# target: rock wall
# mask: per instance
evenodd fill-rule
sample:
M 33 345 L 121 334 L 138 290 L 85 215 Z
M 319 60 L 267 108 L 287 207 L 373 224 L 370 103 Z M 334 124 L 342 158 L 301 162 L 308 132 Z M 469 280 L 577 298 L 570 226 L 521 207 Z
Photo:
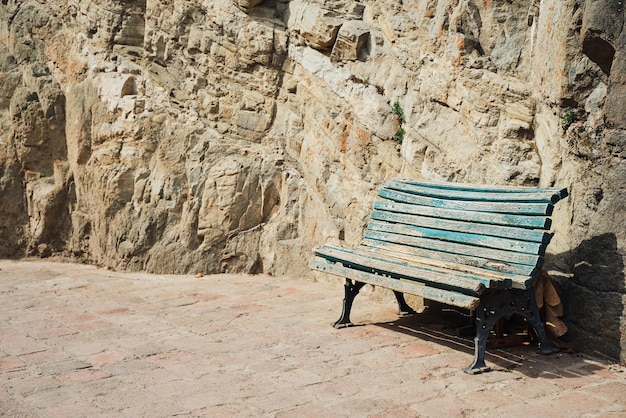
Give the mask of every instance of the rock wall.
M 306 275 L 311 246 L 324 242 L 359 242 L 376 189 L 389 177 L 414 177 L 455 181 L 568 187 L 572 195 L 556 207 L 554 236 L 547 263 L 566 304 L 565 320 L 577 334 L 576 347 L 626 361 L 626 281 L 624 277 L 626 198 L 626 118 L 623 111 L 626 97 L 626 35 L 622 3 L 609 0 L 205 0 L 55 0 L 5 0 L 0 8 L 0 257 L 65 255 L 115 268 L 156 272 L 237 272 Z

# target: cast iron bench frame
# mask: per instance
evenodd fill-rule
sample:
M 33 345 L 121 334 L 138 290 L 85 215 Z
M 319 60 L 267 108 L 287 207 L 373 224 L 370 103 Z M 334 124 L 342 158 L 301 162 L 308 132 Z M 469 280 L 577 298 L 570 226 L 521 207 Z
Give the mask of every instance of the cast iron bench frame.
M 554 204 L 568 195 L 567 189 L 480 185 L 443 182 L 390 180 L 380 189 L 362 241 L 356 248 L 326 245 L 314 248 L 315 257 L 310 262 L 310 268 L 345 277 L 345 293 L 341 317 L 333 324 L 337 328 L 351 326 L 350 313 L 354 299 L 365 283 L 391 289 L 397 299 L 400 315 L 417 313 L 405 302 L 403 293 L 474 311 L 476 324 L 474 359 L 464 372 L 474 374 L 491 370 L 484 362 L 488 336 L 499 319 L 518 314 L 524 316 L 537 333 L 541 355 L 560 351 L 547 337 L 536 302 L 533 284 L 541 269 L 546 249 L 552 237 L 550 230 Z

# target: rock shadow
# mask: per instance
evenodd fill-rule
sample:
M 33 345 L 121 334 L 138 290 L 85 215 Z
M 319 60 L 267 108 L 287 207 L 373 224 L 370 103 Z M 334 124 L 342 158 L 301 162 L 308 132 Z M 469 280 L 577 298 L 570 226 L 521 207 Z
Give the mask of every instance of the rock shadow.
M 626 363 L 626 324 L 624 320 L 624 301 L 626 297 L 626 286 L 623 256 L 619 253 L 617 237 L 612 233 L 605 233 L 584 241 L 577 247 L 568 252 L 546 257 L 546 264 L 565 275 L 552 274 L 551 276 L 564 305 L 563 319 L 572 333 L 571 345 L 578 351 L 591 355 L 604 357 Z

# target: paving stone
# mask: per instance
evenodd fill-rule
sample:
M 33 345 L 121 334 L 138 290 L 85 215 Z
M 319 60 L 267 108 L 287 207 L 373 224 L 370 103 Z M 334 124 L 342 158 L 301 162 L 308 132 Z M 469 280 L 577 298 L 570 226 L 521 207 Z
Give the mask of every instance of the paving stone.
M 601 411 L 611 405 L 603 401 L 598 399 L 583 392 L 563 392 L 552 395 L 519 402 L 514 402 L 491 410 L 492 416 L 517 416 L 522 410 L 524 416 L 561 417 L 565 416 L 572 417 L 577 417 Z
M 309 404 L 313 400 L 310 395 L 303 391 L 293 390 L 289 391 L 283 390 L 278 390 L 268 394 L 264 394 L 260 396 L 256 396 L 252 393 L 247 394 L 240 399 L 253 407 L 265 412 L 266 414 L 273 415 L 277 414 L 279 412 L 293 409 L 300 406 Z
M 229 403 L 213 405 L 203 408 L 198 415 L 209 417 L 258 417 L 263 415 L 264 411 L 245 402 L 229 402 Z
M 16 369 L 22 368 L 27 364 L 23 360 L 17 357 L 10 356 L 0 358 L 0 372 Z
M 431 399 L 412 405 L 416 413 L 426 417 L 460 417 L 471 416 L 477 412 L 472 401 L 469 397 L 461 397 L 443 393 L 441 396 L 437 396 Z
M 75 338 L 73 337 L 69 337 L 65 339 L 63 345 L 64 351 L 68 352 L 75 358 L 82 358 L 103 352 L 110 348 L 111 343 L 105 340 L 86 338 L 85 335 L 80 335 Z
M 390 409 L 369 416 L 369 418 L 414 418 L 416 415 L 416 411 L 408 407 L 404 406 L 405 407 L 394 407 Z
M 353 396 L 360 392 L 360 388 L 355 385 L 347 385 L 340 381 L 336 380 L 331 380 L 313 384 L 308 386 L 307 389 L 310 395 L 314 397 L 318 404 L 322 405 L 329 402 L 333 402 L 340 398 L 349 397 Z
M 398 400 L 386 399 L 376 396 L 369 395 L 361 391 L 353 396 L 351 397 L 338 399 L 334 402 L 329 403 L 325 406 L 336 414 L 335 416 L 348 417 L 356 417 L 380 414 L 388 410 L 398 408 Z
M 108 412 L 104 409 L 99 408 L 89 401 L 82 401 L 78 402 L 72 402 L 67 404 L 55 405 L 42 408 L 40 413 L 42 417 L 92 417 Z
M 182 408 L 180 405 L 157 401 L 149 404 L 139 403 L 128 408 L 117 411 L 113 416 L 116 417 L 133 418 L 146 416 L 145 413 L 146 410 L 156 411 L 152 417 L 176 417 L 180 416 L 185 417 L 206 416 L 213 417 L 218 417 L 219 415 L 192 414 L 187 411 L 181 412 Z M 110 418 L 112 414 L 102 415 L 102 418 Z M 227 417 L 227 415 L 222 415 L 223 417 Z
M 195 379 L 177 378 L 177 379 L 164 382 L 157 382 L 145 388 L 161 399 L 169 399 L 173 401 L 177 400 L 182 396 L 188 397 L 186 396 L 193 394 L 199 396 L 198 394 L 203 392 L 203 388 Z
M 104 351 L 93 355 L 89 356 L 89 363 L 94 365 L 100 367 L 117 363 L 125 359 L 126 357 L 125 355 L 119 352 Z
M 52 363 L 47 363 L 40 366 L 38 368 L 41 374 L 46 375 L 55 375 L 72 371 L 84 369 L 92 367 L 91 364 L 81 360 L 67 360 L 69 361 L 64 361 Z
M 39 376 L 34 378 L 31 376 L 27 376 L 29 377 L 18 380 L 11 380 L 10 385 L 12 394 L 17 395 L 21 398 L 40 392 L 52 389 L 56 389 L 61 387 L 62 383 L 50 376 Z
M 59 349 L 51 348 L 51 349 L 43 351 L 21 355 L 18 357 L 30 366 L 35 366 L 45 364 L 56 363 L 70 360 L 73 357 L 68 353 Z
M 95 331 L 109 328 L 113 325 L 108 321 L 100 320 L 96 320 L 94 321 L 90 321 L 79 323 L 72 323 L 72 327 L 75 331 L 83 333 L 91 331 Z
M 19 334 L 13 334 L 2 339 L 2 351 L 10 355 L 19 356 L 40 352 L 48 350 L 50 347 L 48 344 L 41 341 L 38 341 L 34 338 Z
M 149 371 L 155 370 L 158 367 L 144 359 L 126 359 L 125 359 L 111 363 L 102 365 L 101 369 L 106 371 L 116 376 L 130 376 L 130 380 L 135 376 L 144 376 Z M 163 371 L 171 375 L 171 372 Z
M 475 391 L 469 391 L 458 395 L 467 401 L 468 404 L 471 405 L 475 415 L 480 416 L 496 416 L 490 412 L 495 408 L 517 402 L 520 400 L 513 393 L 500 391 L 494 388 L 484 387 Z
M 66 405 L 72 403 L 77 403 L 83 401 L 80 397 L 78 393 L 74 391 L 71 387 L 65 386 L 58 386 L 60 387 L 46 389 L 34 392 L 19 399 L 24 405 L 28 405 L 32 407 L 33 411 L 58 405 Z
M 625 397 L 626 399 L 626 382 L 616 381 L 609 381 L 607 382 L 603 382 L 596 385 L 589 385 L 584 388 L 585 393 L 589 394 L 615 404 L 624 403 L 626 409 Z
M 69 372 L 62 373 L 55 376 L 55 378 L 61 382 L 68 383 L 85 383 L 90 382 L 96 380 L 108 378 L 112 375 L 104 371 L 89 369 L 82 369 Z

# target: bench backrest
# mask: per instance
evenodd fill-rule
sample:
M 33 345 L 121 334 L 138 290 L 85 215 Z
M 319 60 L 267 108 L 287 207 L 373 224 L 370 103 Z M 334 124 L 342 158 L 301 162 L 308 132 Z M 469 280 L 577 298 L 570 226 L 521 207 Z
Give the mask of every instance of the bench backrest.
M 381 253 L 384 257 L 385 252 L 406 256 L 407 262 L 413 261 L 462 271 L 478 273 L 499 278 L 516 288 L 526 289 L 538 274 L 542 264 L 546 248 L 552 236 L 550 232 L 552 211 L 555 203 L 567 196 L 567 190 L 558 188 L 538 188 L 507 186 L 492 186 L 439 182 L 390 180 L 380 189 L 362 244 Z

